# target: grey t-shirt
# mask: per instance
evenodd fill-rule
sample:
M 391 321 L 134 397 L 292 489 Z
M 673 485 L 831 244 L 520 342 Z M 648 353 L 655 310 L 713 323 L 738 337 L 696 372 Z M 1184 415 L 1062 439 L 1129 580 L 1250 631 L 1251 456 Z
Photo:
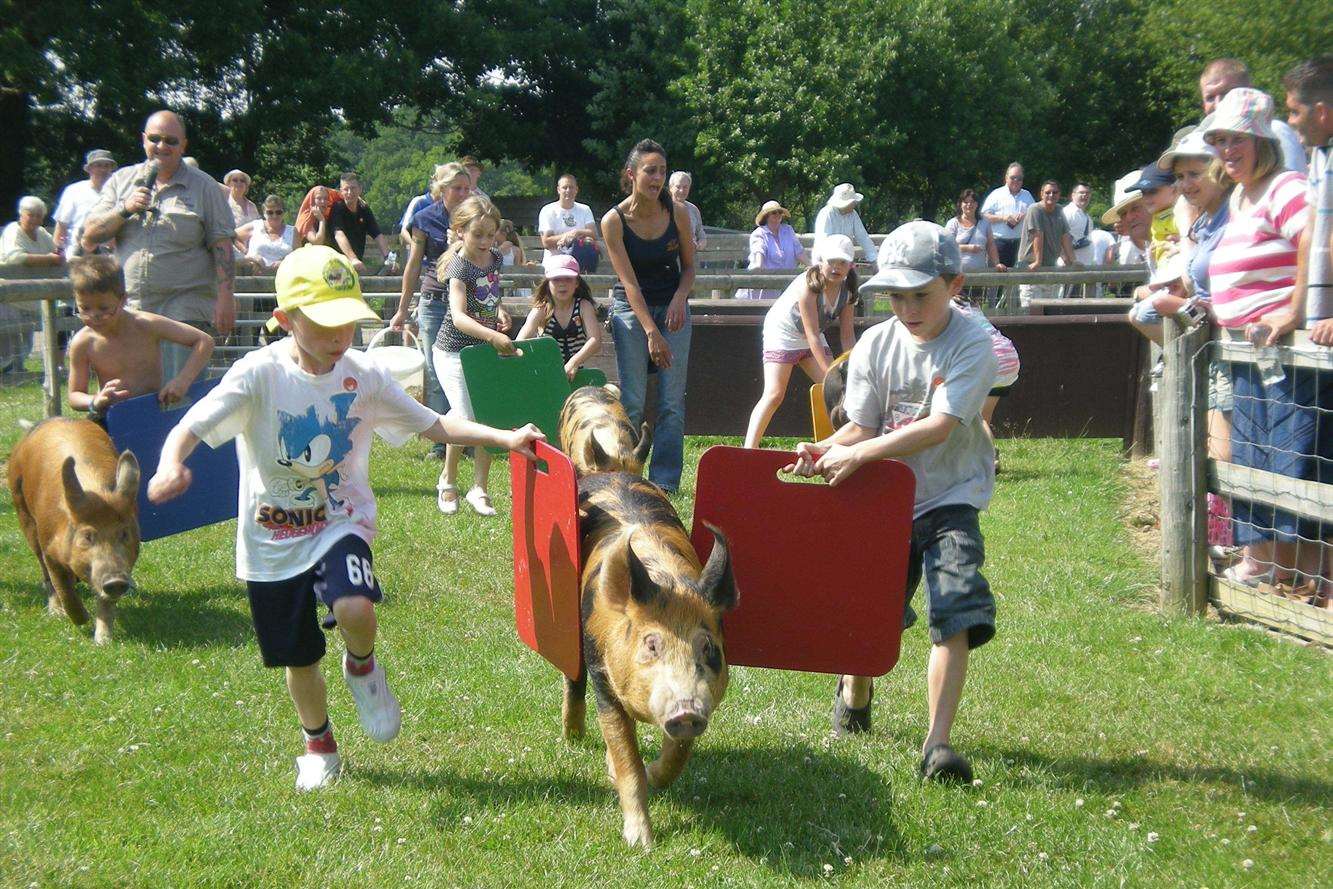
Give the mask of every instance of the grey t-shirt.
M 1025 265 L 1034 261 L 1033 248 L 1033 232 L 1041 231 L 1043 243 L 1041 262 L 1042 267 L 1055 266 L 1061 255 L 1061 245 L 1063 236 L 1069 232 L 1067 220 L 1059 207 L 1048 214 L 1038 202 L 1027 209 L 1022 225 L 1022 237 L 1019 253 L 1019 261 Z
M 123 268 L 128 295 L 138 301 L 142 308 L 180 321 L 211 323 L 217 295 L 217 271 L 209 246 L 220 242 L 230 244 L 236 227 L 223 189 L 211 177 L 182 163 L 166 185 L 152 187 L 152 211 L 126 219 L 116 238 L 117 257 Z M 144 164 L 122 167 L 105 183 L 89 216 L 96 216 L 115 209 L 134 192 Z
M 850 420 L 881 435 L 899 429 L 932 413 L 945 413 L 960 420 L 944 443 L 899 459 L 916 474 L 914 518 L 945 505 L 969 505 L 982 510 L 988 505 L 994 485 L 994 451 L 980 418 L 980 411 L 996 377 L 997 366 L 990 339 L 982 327 L 951 306 L 951 319 L 943 332 L 933 340 L 919 344 L 896 318 L 871 327 L 856 345 L 849 359 L 844 405 Z

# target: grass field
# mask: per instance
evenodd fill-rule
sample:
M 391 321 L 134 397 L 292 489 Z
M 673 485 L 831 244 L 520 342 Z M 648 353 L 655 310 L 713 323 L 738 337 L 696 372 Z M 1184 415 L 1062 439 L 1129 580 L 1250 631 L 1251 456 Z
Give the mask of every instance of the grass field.
M 907 632 L 900 664 L 877 684 L 874 732 L 837 744 L 827 738 L 832 681 L 824 676 L 736 669 L 729 694 L 679 784 L 650 801 L 658 848 L 650 854 L 626 851 L 596 729 L 575 747 L 559 739 L 559 675 L 520 644 L 513 630 L 509 522 L 437 514 L 425 444 L 376 451 L 372 472 L 383 515 L 375 566 L 387 593 L 378 648 L 405 709 L 403 735 L 385 747 L 363 738 L 332 657 L 327 659 L 333 717 L 348 769 L 340 783 L 316 795 L 298 795 L 291 789 L 299 732 L 279 674 L 260 666 L 242 588 L 233 576 L 232 522 L 146 545 L 135 573 L 141 592 L 122 603 L 115 644 L 95 648 L 88 630 L 45 616 L 37 565 L 21 540 L 8 498 L 0 507 L 0 618 L 13 633 L 0 658 L 0 885 L 53 887 L 775 885 L 826 883 L 854 886 L 1315 886 L 1333 874 L 1332 662 L 1328 656 L 1244 627 L 1161 618 L 1144 607 L 1153 597 L 1154 567 L 1133 551 L 1117 517 L 1123 493 L 1116 442 L 1007 440 L 996 499 L 985 519 L 990 578 L 999 598 L 999 635 L 976 655 L 954 741 L 975 763 L 980 787 L 922 787 L 914 773 L 924 729 L 925 632 Z M 36 411 L 36 389 L 0 392 L 0 455 L 16 440 L 16 418 Z M 710 441 L 690 441 L 690 465 Z M 690 478 L 678 503 L 688 513 Z M 496 503 L 509 506 L 504 479 Z

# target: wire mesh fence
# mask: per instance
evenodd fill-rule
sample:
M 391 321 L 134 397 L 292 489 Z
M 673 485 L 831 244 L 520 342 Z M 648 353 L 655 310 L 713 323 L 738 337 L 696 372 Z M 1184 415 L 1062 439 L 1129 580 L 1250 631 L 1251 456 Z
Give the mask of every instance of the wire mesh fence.
M 1205 327 L 1181 331 L 1174 320 L 1169 324 L 1178 335 L 1167 342 L 1165 380 L 1158 399 L 1163 412 L 1163 586 L 1165 603 L 1189 610 L 1206 599 L 1222 612 L 1250 619 L 1326 645 L 1333 645 L 1333 432 L 1333 350 L 1311 343 L 1303 332 L 1294 333 L 1281 346 L 1252 345 L 1242 331 L 1220 330 L 1209 336 Z

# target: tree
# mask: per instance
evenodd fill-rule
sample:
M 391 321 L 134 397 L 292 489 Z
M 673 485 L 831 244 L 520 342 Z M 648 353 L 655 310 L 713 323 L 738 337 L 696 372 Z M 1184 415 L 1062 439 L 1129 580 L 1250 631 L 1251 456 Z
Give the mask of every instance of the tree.
M 7 191 L 38 190 L 49 194 L 74 173 L 81 150 L 94 144 L 112 149 L 125 162 L 139 158 L 138 124 L 156 107 L 181 109 L 190 131 L 190 150 L 204 168 L 218 173 L 232 166 L 243 166 L 261 180 L 285 172 L 265 164 L 298 162 L 322 168 L 329 160 L 325 140 L 339 123 L 366 134 L 389 120 L 392 108 L 411 101 L 438 51 L 443 20 L 426 3 L 392 7 L 370 0 L 345 0 L 332 12 L 295 0 L 96 0 L 80 5 L 77 15 L 53 15 L 49 4 L 15 4 L 0 37 L 0 48 L 8 50 L 1 74 L 0 124 L 7 127 L 6 151 L 0 151 L 0 168 Z M 26 148 L 25 163 L 18 164 L 13 143 Z M 34 133 L 52 137 L 37 143 Z
M 723 191 L 728 212 L 743 219 L 766 197 L 788 202 L 807 225 L 835 183 L 849 180 L 870 196 L 862 211 L 869 225 L 881 228 L 898 215 L 929 214 L 962 183 L 969 184 L 1010 157 L 1050 96 L 1005 30 L 1005 4 L 997 0 L 885 3 L 868 0 L 818 0 L 784 4 L 776 14 L 764 0 L 694 0 L 689 6 L 699 52 L 698 64 L 680 83 L 698 124 L 697 153 L 710 168 L 710 185 Z M 991 96 L 1002 97 L 1003 126 L 996 126 L 997 109 L 982 110 Z
M 1253 74 L 1256 86 L 1272 94 L 1279 114 L 1283 106 L 1282 76 L 1296 62 L 1328 51 L 1333 39 L 1333 6 L 1323 0 L 1213 0 L 1207 3 L 1194 3 L 1183 0 L 1154 0 L 1146 4 L 1139 37 L 1151 81 L 1145 95 L 1150 105 L 1178 124 L 1196 121 L 1200 115 L 1199 76 L 1205 64 L 1215 58 L 1232 56 L 1245 62 Z

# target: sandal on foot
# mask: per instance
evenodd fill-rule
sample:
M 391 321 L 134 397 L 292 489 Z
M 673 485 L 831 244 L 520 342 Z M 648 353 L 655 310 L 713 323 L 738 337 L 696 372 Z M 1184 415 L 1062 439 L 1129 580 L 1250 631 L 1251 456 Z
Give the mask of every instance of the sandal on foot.
M 456 485 L 445 485 L 438 488 L 437 501 L 437 506 L 440 512 L 447 515 L 457 514 L 459 507 L 458 489 Z
M 1245 572 L 1243 560 L 1222 571 L 1222 577 L 1233 582 L 1250 588 L 1257 589 L 1264 585 L 1275 587 L 1280 583 L 1291 583 L 1294 578 L 1294 574 L 1280 574 L 1275 567 L 1269 567 L 1255 573 Z
M 969 762 L 947 744 L 938 744 L 927 750 L 919 766 L 919 773 L 922 779 L 944 783 L 951 782 L 970 784 L 973 779 L 973 772 Z
M 852 734 L 866 733 L 870 731 L 871 725 L 870 715 L 874 689 L 872 684 L 865 706 L 858 708 L 853 708 L 847 705 L 843 697 L 843 678 L 840 677 L 836 688 L 831 720 L 834 737 L 842 737 Z
M 464 497 L 470 507 L 479 515 L 484 516 L 492 516 L 496 514 L 496 511 L 492 505 L 489 496 L 485 490 L 477 487 L 472 487 Z

